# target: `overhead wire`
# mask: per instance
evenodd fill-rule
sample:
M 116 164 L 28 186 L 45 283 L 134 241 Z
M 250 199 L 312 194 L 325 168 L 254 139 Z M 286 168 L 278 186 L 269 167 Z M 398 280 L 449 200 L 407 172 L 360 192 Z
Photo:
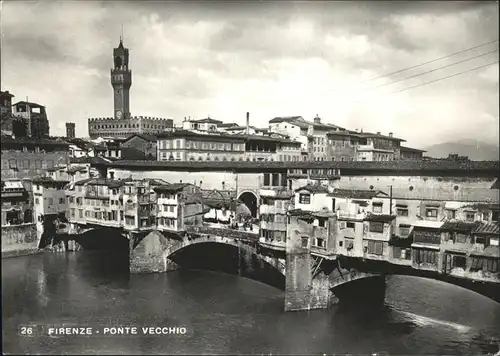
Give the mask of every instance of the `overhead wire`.
M 396 80 L 376 86 L 368 88 L 365 89 L 367 90 L 374 89 L 386 86 L 392 84 L 400 82 L 405 80 L 414 78 L 440 70 L 460 64 L 469 61 L 491 54 L 498 51 L 498 47 L 497 49 L 469 58 L 456 62 L 446 65 L 430 70 L 417 74 Z
M 479 48 L 486 46 L 499 41 L 498 39 L 478 45 L 465 49 L 431 60 L 412 66 L 395 71 L 388 73 L 363 81 L 359 82 L 359 84 L 363 84 L 378 79 L 390 76 L 396 74 L 400 73 L 416 68 L 429 64 L 463 53 Z M 333 89 L 333 93 L 339 91 L 343 88 Z M 395 82 L 383 84 L 381 86 L 389 85 Z M 476 58 L 476 57 L 469 59 L 463 61 L 470 60 Z M 463 62 L 458 62 L 455 64 L 462 63 Z M 378 85 L 374 88 L 380 87 Z M 497 49 L 494 51 L 498 51 L 498 47 Z M 436 71 L 436 69 L 432 71 Z M 398 81 L 402 81 L 402 79 Z M 482 54 L 485 55 L 487 54 Z M 450 66 L 452 65 L 447 65 Z
M 383 94 L 393 94 L 413 89 L 419 87 L 427 85 L 451 78 L 456 76 L 471 72 L 494 64 L 499 63 L 498 59 L 497 61 L 492 62 L 479 66 L 466 70 L 447 76 L 430 81 L 422 83 L 412 86 L 389 92 Z M 355 103 L 363 102 L 367 100 L 357 100 L 359 101 L 355 101 Z
M 436 59 L 421 63 L 420 64 L 405 68 L 392 72 L 372 78 L 361 82 L 361 84 L 367 82 L 371 81 L 395 74 L 396 74 L 426 65 L 426 64 L 430 64 L 438 61 L 444 59 L 463 53 L 470 51 L 474 49 L 480 48 L 499 41 L 498 39 L 496 40 L 490 41 L 482 44 L 452 53 Z

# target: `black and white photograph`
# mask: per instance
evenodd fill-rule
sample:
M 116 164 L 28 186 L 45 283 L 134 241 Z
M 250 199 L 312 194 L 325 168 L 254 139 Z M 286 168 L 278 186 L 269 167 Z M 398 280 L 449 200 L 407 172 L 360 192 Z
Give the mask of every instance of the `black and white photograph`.
M 499 1 L 397 1 L 105 0 L 4 0 L 0 2 L 0 57 L 2 320 L 2 355 L 395 355 L 465 355 L 500 356 L 500 298 Z

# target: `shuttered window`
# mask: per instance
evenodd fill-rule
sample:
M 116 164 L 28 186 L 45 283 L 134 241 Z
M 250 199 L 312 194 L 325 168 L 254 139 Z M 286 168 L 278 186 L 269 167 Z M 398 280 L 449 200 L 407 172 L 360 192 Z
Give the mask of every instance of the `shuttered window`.
M 368 241 L 368 253 L 372 254 L 381 255 L 383 254 L 383 242 L 375 241 Z

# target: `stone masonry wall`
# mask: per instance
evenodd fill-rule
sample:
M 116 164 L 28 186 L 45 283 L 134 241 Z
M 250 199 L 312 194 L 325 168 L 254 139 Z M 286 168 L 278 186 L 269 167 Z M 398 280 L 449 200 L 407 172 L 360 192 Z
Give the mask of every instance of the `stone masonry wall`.
M 8 226 L 2 226 L 2 257 L 7 257 L 27 254 L 37 250 L 38 248 L 38 244 L 36 230 L 36 223 L 31 223 L 27 224 Z

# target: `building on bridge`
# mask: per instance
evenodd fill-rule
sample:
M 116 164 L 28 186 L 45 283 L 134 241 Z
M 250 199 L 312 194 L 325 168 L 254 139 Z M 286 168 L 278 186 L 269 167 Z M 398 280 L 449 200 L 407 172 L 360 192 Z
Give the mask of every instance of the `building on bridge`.
M 201 200 L 198 187 L 185 183 L 171 184 L 162 180 L 154 179 L 132 180 L 133 179 L 116 180 L 97 178 L 90 178 L 70 184 L 66 189 L 69 211 L 68 218 L 70 223 L 80 227 L 91 226 L 101 226 L 109 228 L 118 228 L 127 231 L 146 231 L 155 230 L 178 233 L 185 230 L 186 226 L 198 224 L 202 219 Z
M 33 209 L 30 191 L 31 189 L 31 185 L 29 181 L 13 180 L 2 181 L 1 182 L 1 204 L 2 208 L 1 225 L 4 226 L 10 226 L 24 224 L 33 222 Z
M 33 180 L 34 216 L 37 228 L 37 240 L 42 248 L 48 245 L 56 236 L 60 229 L 66 229 L 68 206 L 64 188 L 69 182 L 66 180 L 55 180 L 51 178 L 43 177 L 38 177 Z
M 434 201 L 420 192 L 419 199 L 410 199 L 399 191 L 390 195 L 382 191 L 372 190 L 337 189 L 320 184 L 309 184 L 295 190 L 294 210 L 288 211 L 288 233 L 287 238 L 300 237 L 304 248 L 310 244 L 317 256 L 322 249 L 341 256 L 361 258 L 373 261 L 385 261 L 395 265 L 410 266 L 414 269 L 482 281 L 500 282 L 500 250 L 499 246 L 500 232 L 498 225 L 498 204 L 472 204 L 465 201 Z M 474 195 L 468 194 L 469 199 L 474 200 L 487 195 L 498 202 L 498 192 L 494 190 L 476 188 Z M 281 241 L 261 238 L 262 242 L 279 250 L 284 249 L 285 245 Z M 328 230 L 328 234 L 320 233 L 321 228 Z M 331 224 L 334 215 L 335 225 Z M 449 198 L 442 192 L 445 199 Z
M 202 194 L 200 188 L 192 184 L 186 183 L 175 183 L 156 186 L 154 189 L 157 197 L 156 205 L 158 208 L 156 221 L 158 230 L 178 233 L 190 227 L 200 226 L 202 223 L 204 211 L 202 203 Z

